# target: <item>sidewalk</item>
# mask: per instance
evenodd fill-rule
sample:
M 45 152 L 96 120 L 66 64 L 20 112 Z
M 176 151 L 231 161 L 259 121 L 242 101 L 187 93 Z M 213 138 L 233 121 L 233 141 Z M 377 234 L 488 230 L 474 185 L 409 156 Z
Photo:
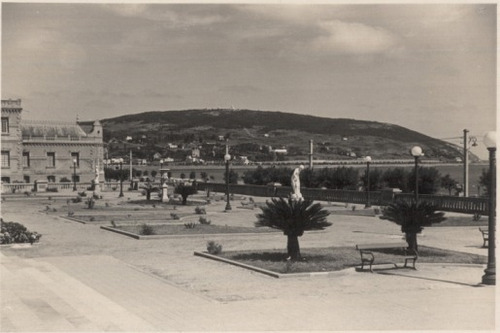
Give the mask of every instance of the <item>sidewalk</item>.
M 305 278 L 276 279 L 240 268 L 193 256 L 193 250 L 202 250 L 209 237 L 139 241 L 104 231 L 93 225 L 83 225 L 38 212 L 36 205 L 26 206 L 9 202 L 1 208 L 4 219 L 22 221 L 28 228 L 43 233 L 42 242 L 34 246 L 0 248 L 1 315 L 0 328 L 1 332 L 42 331 L 261 331 L 362 330 L 494 330 L 495 286 L 478 286 L 485 267 L 470 265 L 418 264 L 418 270 L 380 270 L 373 274 L 348 269 L 331 275 Z M 335 216 L 335 227 L 325 233 L 306 233 L 301 241 L 302 247 L 344 245 L 378 237 L 382 239 L 399 237 L 398 227 L 376 219 Z M 448 247 L 482 253 L 487 251 L 475 247 L 476 241 L 481 242 L 477 230 L 436 228 L 425 232 L 419 243 L 432 246 L 444 242 Z M 284 247 L 283 235 L 220 237 L 225 250 Z M 240 218 L 245 213 L 236 209 L 227 215 L 228 221 Z
M 315 282 L 340 283 L 346 291 L 329 295 L 328 291 L 317 289 L 314 296 L 306 290 L 289 290 L 282 288 L 282 298 L 221 303 L 180 289 L 164 280 L 137 270 L 116 259 L 106 256 L 57 257 L 41 259 L 24 259 L 1 255 L 2 275 L 1 283 L 2 297 L 2 310 L 1 331 L 187 331 L 340 330 L 414 330 L 431 329 L 462 330 L 493 329 L 494 310 L 494 299 L 491 287 L 474 287 L 468 284 L 477 278 L 477 268 L 462 266 L 445 267 L 456 276 L 461 276 L 460 281 L 450 279 L 438 273 L 443 267 L 424 266 L 417 274 L 410 270 L 392 275 L 360 273 L 352 271 L 340 273 L 338 277 L 322 278 L 309 278 L 309 289 L 314 289 Z M 432 280 L 427 277 L 431 271 L 435 274 Z M 262 276 L 261 283 L 265 283 L 268 279 Z M 362 288 L 355 288 L 361 283 L 366 285 Z

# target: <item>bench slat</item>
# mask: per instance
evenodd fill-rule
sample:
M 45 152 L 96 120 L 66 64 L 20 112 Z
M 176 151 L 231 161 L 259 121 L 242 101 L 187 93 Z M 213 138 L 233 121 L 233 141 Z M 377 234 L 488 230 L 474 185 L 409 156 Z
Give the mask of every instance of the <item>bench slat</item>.
M 406 242 L 401 242 L 397 243 L 384 243 L 364 244 L 356 245 L 356 248 L 359 250 L 378 249 L 382 249 L 399 248 L 407 248 L 408 246 Z

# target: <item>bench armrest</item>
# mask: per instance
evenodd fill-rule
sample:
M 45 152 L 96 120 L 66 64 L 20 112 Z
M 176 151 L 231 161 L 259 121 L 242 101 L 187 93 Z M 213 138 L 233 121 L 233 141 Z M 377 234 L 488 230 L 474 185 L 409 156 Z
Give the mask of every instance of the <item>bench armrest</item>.
M 363 250 L 358 250 L 360 251 L 361 259 L 367 261 L 373 262 L 374 260 L 374 256 L 372 252 L 371 251 Z

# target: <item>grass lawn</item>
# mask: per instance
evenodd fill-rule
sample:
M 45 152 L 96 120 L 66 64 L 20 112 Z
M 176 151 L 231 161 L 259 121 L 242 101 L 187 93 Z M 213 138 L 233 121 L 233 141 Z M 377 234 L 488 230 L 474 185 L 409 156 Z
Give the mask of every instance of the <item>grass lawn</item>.
M 286 260 L 287 255 L 285 251 L 274 250 L 258 252 L 240 251 L 223 252 L 217 256 L 278 273 L 321 272 L 342 270 L 343 269 L 360 265 L 360 257 L 359 252 L 353 247 L 330 247 L 328 248 L 309 248 L 300 250 L 304 261 L 288 263 Z M 487 260 L 486 256 L 472 254 L 446 250 L 431 247 L 419 246 L 419 257 L 416 263 L 444 263 L 485 264 Z M 402 251 L 393 250 L 385 251 L 373 251 L 375 256 L 375 264 L 378 262 L 393 262 L 397 264 L 404 263 L 403 255 Z
M 276 230 L 265 227 L 238 227 L 214 225 L 198 224 L 193 228 L 188 228 L 183 224 L 177 224 L 173 225 L 161 224 L 154 225 L 154 224 L 147 225 L 153 229 L 153 235 L 180 235 L 203 234 L 218 234 L 241 233 L 254 233 L 273 232 L 277 232 Z M 138 225 L 131 225 L 117 226 L 116 229 L 117 229 L 140 235 L 144 224 L 140 224 Z
M 473 216 L 471 215 L 457 216 L 446 216 L 446 214 L 445 213 L 446 220 L 440 223 L 434 224 L 433 227 L 437 227 L 460 226 L 478 226 L 476 227 L 483 226 L 487 226 L 488 224 L 488 216 L 481 216 L 481 218 L 477 221 L 473 221 Z

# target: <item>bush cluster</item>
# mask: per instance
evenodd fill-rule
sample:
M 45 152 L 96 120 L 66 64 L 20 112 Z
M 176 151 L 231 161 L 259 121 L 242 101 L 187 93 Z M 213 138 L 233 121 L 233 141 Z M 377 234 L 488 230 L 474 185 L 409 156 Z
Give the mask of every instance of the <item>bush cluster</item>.
M 207 244 L 207 250 L 209 254 L 218 254 L 222 252 L 222 245 L 214 241 L 208 241 Z
M 199 218 L 199 222 L 200 224 L 209 225 L 211 224 L 211 220 L 206 218 L 205 216 L 200 216 Z
M 39 241 L 42 235 L 35 232 L 28 231 L 26 227 L 20 223 L 14 222 L 4 222 L 2 218 L 1 222 L 0 239 L 0 244 L 23 243 L 28 243 L 32 244 Z
M 204 207 L 197 206 L 195 209 L 195 213 L 201 215 L 206 214 L 206 211 Z
M 147 224 L 142 224 L 141 227 L 140 231 L 140 235 L 154 235 L 155 233 L 154 228 L 151 226 Z

